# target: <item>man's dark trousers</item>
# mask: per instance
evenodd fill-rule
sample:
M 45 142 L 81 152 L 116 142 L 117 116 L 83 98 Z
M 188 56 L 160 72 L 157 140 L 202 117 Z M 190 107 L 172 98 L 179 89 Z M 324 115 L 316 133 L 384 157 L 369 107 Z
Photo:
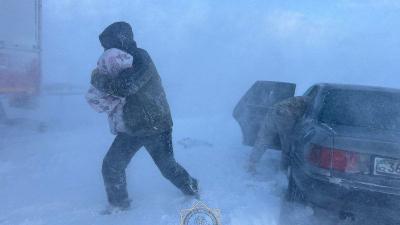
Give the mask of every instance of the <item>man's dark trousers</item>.
M 125 170 L 130 162 L 132 158 L 139 149 L 144 146 L 165 178 L 167 179 L 178 188 L 186 195 L 195 195 L 197 190 L 197 180 L 191 177 L 185 169 L 179 164 L 175 160 L 173 152 L 172 135 L 172 129 L 163 133 L 151 136 L 141 137 L 136 137 L 123 133 L 118 134 L 103 161 L 102 172 L 108 198 L 109 203 L 114 206 L 121 207 L 129 207 L 130 203 L 128 199 L 127 187 Z

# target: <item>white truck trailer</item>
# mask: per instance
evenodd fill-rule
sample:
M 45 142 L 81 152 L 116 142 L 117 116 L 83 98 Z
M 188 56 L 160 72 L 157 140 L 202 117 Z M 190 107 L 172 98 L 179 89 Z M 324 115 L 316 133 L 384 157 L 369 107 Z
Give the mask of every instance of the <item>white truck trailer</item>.
M 42 59 L 41 55 L 42 51 L 41 31 L 42 27 L 41 4 L 41 0 L 1 0 L 0 3 L 0 99 L 4 99 L 8 100 L 11 106 L 23 108 L 30 108 L 34 107 L 35 99 L 39 96 L 40 92 L 42 73 Z M 2 103 L 0 101 L 0 122 L 10 125 L 16 125 L 21 120 L 8 119 L 5 113 Z M 40 124 L 39 129 L 43 130 L 46 128 Z

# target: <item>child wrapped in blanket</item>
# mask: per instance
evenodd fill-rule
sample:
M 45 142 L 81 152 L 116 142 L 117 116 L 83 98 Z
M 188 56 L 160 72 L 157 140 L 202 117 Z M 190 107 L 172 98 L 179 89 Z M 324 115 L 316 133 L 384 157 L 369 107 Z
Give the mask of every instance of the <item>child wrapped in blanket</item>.
M 93 109 L 100 113 L 108 113 L 108 120 L 110 128 L 110 132 L 115 135 L 119 133 L 126 132 L 127 131 L 122 117 L 123 115 L 123 107 L 126 101 L 125 98 L 123 98 L 104 93 L 100 91 L 92 85 L 85 96 L 86 100 Z M 124 69 L 132 67 L 133 56 L 121 50 L 115 48 L 111 48 L 103 53 L 98 60 L 97 65 L 98 72 L 105 75 L 116 76 Z

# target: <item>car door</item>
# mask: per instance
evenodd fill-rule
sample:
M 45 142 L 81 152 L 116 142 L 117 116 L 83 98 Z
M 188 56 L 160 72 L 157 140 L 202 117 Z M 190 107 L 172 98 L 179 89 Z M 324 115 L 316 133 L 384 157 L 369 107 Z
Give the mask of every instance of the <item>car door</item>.
M 265 119 L 268 110 L 270 106 L 278 102 L 294 96 L 296 85 L 291 83 L 278 82 L 266 81 L 257 81 L 245 94 L 238 103 L 235 107 L 233 112 L 233 116 L 239 124 L 241 128 L 243 136 L 243 144 L 247 146 L 253 146 L 256 141 L 261 126 Z

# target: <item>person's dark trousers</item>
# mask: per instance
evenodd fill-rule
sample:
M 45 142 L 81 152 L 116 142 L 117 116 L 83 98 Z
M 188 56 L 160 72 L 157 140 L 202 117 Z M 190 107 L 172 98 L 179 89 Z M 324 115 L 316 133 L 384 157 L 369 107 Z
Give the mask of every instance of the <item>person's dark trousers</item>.
M 105 186 L 109 203 L 113 206 L 125 208 L 129 207 L 130 203 L 128 199 L 127 187 L 125 170 L 136 152 L 142 147 L 144 146 L 149 153 L 164 177 L 167 179 L 178 188 L 186 195 L 196 195 L 198 190 L 197 184 L 197 180 L 191 177 L 185 169 L 179 164 L 175 160 L 173 152 L 172 135 L 172 130 L 156 135 L 144 137 L 136 137 L 123 133 L 119 133 L 116 137 L 103 161 L 102 172 Z

